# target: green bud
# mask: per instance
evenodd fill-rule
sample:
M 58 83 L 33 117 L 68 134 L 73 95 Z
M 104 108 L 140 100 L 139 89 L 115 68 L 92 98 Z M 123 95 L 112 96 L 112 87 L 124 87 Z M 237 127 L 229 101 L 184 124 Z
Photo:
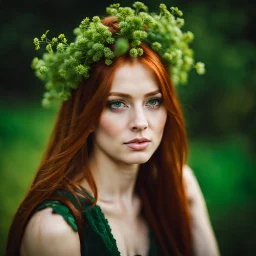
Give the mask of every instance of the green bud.
M 183 60 L 180 58 L 176 60 L 176 65 L 179 69 L 183 64 Z
M 46 46 L 46 50 L 50 53 L 52 53 L 52 46 L 53 45 L 49 44 Z
M 178 75 L 175 74 L 171 76 L 172 81 L 175 86 L 179 83 L 179 79 Z
M 141 43 L 141 41 L 139 40 L 134 40 L 133 42 L 132 40 L 131 46 L 134 48 L 140 45 Z
M 94 42 L 90 42 L 90 40 L 87 45 L 89 47 L 87 48 L 92 48 L 94 44 Z
M 142 19 L 139 17 L 132 17 L 130 20 L 130 21 L 132 24 L 134 28 L 136 28 L 140 29 L 143 23 Z
M 195 68 L 198 74 L 201 75 L 205 74 L 206 70 L 205 69 L 205 64 L 201 62 L 197 62 L 195 65 Z
M 45 99 L 51 99 L 52 97 L 51 93 L 49 92 L 45 92 L 43 96 L 44 96 Z
M 52 90 L 53 88 L 53 84 L 51 82 L 47 82 L 45 86 L 46 89 L 48 90 Z
M 188 49 L 184 50 L 184 55 L 186 55 L 192 58 L 193 58 L 194 53 L 192 49 L 186 48 Z
M 143 55 L 143 49 L 141 48 L 137 48 L 138 55 L 141 56 Z
M 112 50 L 110 48 L 106 47 L 104 49 L 104 56 L 109 59 L 113 59 L 114 58 L 114 54 Z
M 92 19 L 93 22 L 95 23 L 99 23 L 101 21 L 99 17 L 100 16 L 94 16 Z
M 53 55 L 54 54 L 50 53 L 46 52 L 48 53 L 44 53 L 42 57 L 43 61 L 46 62 L 51 61 L 53 59 Z
M 35 46 L 39 45 L 39 39 L 38 38 L 34 38 L 33 42 Z
M 81 24 L 85 26 L 85 25 L 89 25 L 89 22 L 90 20 L 87 16 L 86 18 L 82 20 Z
M 125 19 L 126 17 L 131 16 L 134 14 L 134 10 L 129 7 L 120 7 L 119 10 L 122 17 L 123 18 Z
M 52 38 L 52 42 L 53 44 L 57 43 L 58 39 L 55 37 Z
M 84 19 L 83 19 L 79 26 L 79 27 L 81 30 L 85 30 L 89 25 L 89 23 L 90 19 L 87 17 Z
M 154 23 L 154 19 L 149 15 L 147 15 L 149 14 L 145 15 L 144 20 L 145 24 L 149 25 L 150 24 Z
M 165 52 L 163 56 L 164 58 L 165 59 L 168 61 L 171 61 L 172 59 L 172 54 L 171 54 L 167 52 L 166 53 Z
M 184 24 L 184 19 L 178 18 L 176 20 L 176 24 L 178 27 L 182 27 Z
M 129 48 L 129 44 L 127 39 L 123 38 L 119 38 L 119 40 L 118 38 L 115 44 L 115 56 L 119 56 L 125 53 Z
M 40 60 L 36 57 L 34 57 L 32 61 L 31 67 L 34 69 L 36 69 L 37 65 L 39 61 Z
M 94 55 L 95 51 L 93 49 L 89 49 L 91 50 L 87 51 L 87 55 L 91 57 L 92 56 Z
M 164 53 L 163 58 L 167 60 L 167 61 L 171 61 L 172 59 L 172 55 L 169 53 Z
M 79 60 L 73 56 L 69 58 L 68 61 L 69 65 L 72 66 L 77 65 L 79 62 Z
M 129 51 L 131 57 L 136 58 L 138 54 L 138 53 L 137 49 L 133 48 Z
M 45 108 L 49 108 L 50 107 L 50 103 L 49 99 L 44 98 L 42 101 L 42 106 Z
M 157 52 L 161 49 L 162 45 L 160 43 L 156 42 L 155 41 L 152 45 L 153 50 L 157 51 Z
M 136 10 L 137 12 L 141 10 L 143 10 L 147 12 L 148 11 L 148 7 L 143 3 L 138 1 L 136 2 L 132 5 Z
M 147 37 L 147 33 L 144 31 L 137 30 L 133 32 L 133 38 L 137 40 L 141 40 L 146 38 Z
M 61 40 L 63 40 L 65 37 L 65 35 L 63 34 L 61 34 L 57 37 Z
M 95 43 L 92 48 L 96 51 L 103 51 L 104 47 L 104 45 L 100 43 Z
M 103 36 L 108 36 L 112 34 L 107 28 L 107 27 L 100 23 L 98 23 L 97 26 L 97 32 L 103 35 Z M 105 32 L 105 35 L 104 34 Z
M 60 76 L 66 79 L 68 75 L 67 72 L 67 70 L 65 69 L 60 69 L 59 72 Z
M 73 30 L 74 35 L 78 36 L 79 35 L 83 32 L 80 31 L 83 29 L 79 27 L 78 29 L 78 27 Z
M 113 44 L 115 41 L 116 40 L 112 37 L 108 37 L 106 40 L 107 43 L 109 44 Z
M 174 53 L 172 53 L 175 58 L 180 59 L 182 56 L 182 51 L 179 49 L 177 49 L 172 52 Z
M 188 65 L 192 65 L 193 63 L 193 58 L 186 56 L 184 58 L 184 63 Z
M 81 65 L 78 65 L 75 69 L 76 73 L 80 75 L 87 76 L 88 75 L 88 71 L 89 71 L 88 67 L 86 67 L 80 64 Z
M 39 72 L 42 74 L 46 73 L 47 71 L 47 67 L 46 66 L 42 66 L 39 68 Z
M 113 8 L 107 7 L 106 10 L 107 14 L 111 15 L 112 16 L 116 16 L 117 12 L 117 10 Z
M 58 95 L 58 98 L 63 101 L 69 100 L 67 99 L 72 95 L 68 92 L 66 91 L 62 91 L 64 92 L 60 92 Z
M 112 4 L 111 3 L 110 8 L 117 8 L 117 10 L 120 6 L 120 4 L 118 3 L 114 4 Z
M 72 89 L 77 89 L 79 85 L 79 83 L 71 82 L 69 84 L 68 82 L 68 87 L 70 87 Z M 86 78 L 89 76 L 84 76 Z
M 57 51 L 60 53 L 63 53 L 64 51 L 64 44 L 62 43 L 58 43 L 57 47 Z
M 124 21 L 121 21 L 119 24 L 120 29 L 129 27 L 129 26 L 128 22 Z
M 194 34 L 192 32 L 188 31 L 189 32 L 184 33 L 182 37 L 182 41 L 187 42 L 185 43 L 189 43 L 192 42 L 194 38 Z
M 93 32 L 92 38 L 94 42 L 100 41 L 101 37 L 101 35 L 99 33 L 95 32 L 94 34 Z
M 112 36 L 112 33 L 108 30 L 106 30 L 103 32 L 103 36 L 107 38 Z
M 99 52 L 95 53 L 95 54 L 92 59 L 93 59 L 94 62 L 96 62 L 100 60 L 103 55 L 102 52 Z
M 80 47 L 86 47 L 87 43 L 88 43 L 86 39 L 84 38 L 82 38 L 77 41 L 77 45 Z
M 109 66 L 110 65 L 111 65 L 113 61 L 110 59 L 106 59 L 105 62 L 105 64 Z
M 175 14 L 179 16 L 182 16 L 183 14 L 183 12 L 182 11 L 177 8 L 179 7 L 171 7 L 170 10 L 171 10 L 173 14 Z
M 182 84 L 183 84 L 187 83 L 187 79 L 188 77 L 187 72 L 180 72 L 179 79 Z
M 41 37 L 42 42 L 45 38 L 46 40 L 46 34 L 43 34 Z
M 167 8 L 165 4 L 161 3 L 159 7 L 160 7 L 160 10 L 166 10 Z
M 74 53 L 75 58 L 79 58 L 78 59 L 82 57 L 83 53 L 80 51 L 78 51 Z
M 123 35 L 124 34 L 128 33 L 130 29 L 130 27 L 129 23 L 125 21 L 122 21 L 119 23 L 120 31 Z

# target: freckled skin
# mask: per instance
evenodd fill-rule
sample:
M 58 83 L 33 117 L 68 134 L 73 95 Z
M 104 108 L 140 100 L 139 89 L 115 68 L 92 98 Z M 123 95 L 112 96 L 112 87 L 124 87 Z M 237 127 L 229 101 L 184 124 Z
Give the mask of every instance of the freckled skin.
M 162 138 L 163 132 L 167 117 L 167 112 L 163 103 L 154 108 L 152 106 L 158 102 L 149 100 L 161 97 L 161 93 L 145 97 L 144 95 L 150 92 L 155 91 L 160 88 L 151 70 L 136 61 L 136 63 L 124 65 L 116 70 L 110 92 L 116 92 L 129 94 L 133 97 L 130 99 L 114 95 L 108 98 L 109 101 L 120 100 L 124 103 L 112 104 L 112 109 L 106 106 L 103 111 L 98 125 L 94 131 L 95 152 L 99 151 L 116 162 L 130 164 L 141 164 L 147 162 L 160 144 Z M 152 141 L 151 142 L 146 149 L 139 151 L 134 150 L 123 144 L 137 137 L 144 137 Z

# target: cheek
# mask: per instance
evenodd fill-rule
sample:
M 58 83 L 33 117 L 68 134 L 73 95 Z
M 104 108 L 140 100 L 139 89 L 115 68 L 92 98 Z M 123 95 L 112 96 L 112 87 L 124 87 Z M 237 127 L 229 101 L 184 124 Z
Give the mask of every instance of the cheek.
M 100 119 L 98 128 L 98 132 L 103 133 L 110 137 L 116 137 L 123 129 L 123 125 L 121 119 L 117 119 L 112 117 L 106 113 L 104 115 L 104 112 Z
M 161 133 L 164 129 L 167 118 L 167 112 L 164 108 L 161 112 L 159 112 L 154 121 L 153 126 L 155 131 Z

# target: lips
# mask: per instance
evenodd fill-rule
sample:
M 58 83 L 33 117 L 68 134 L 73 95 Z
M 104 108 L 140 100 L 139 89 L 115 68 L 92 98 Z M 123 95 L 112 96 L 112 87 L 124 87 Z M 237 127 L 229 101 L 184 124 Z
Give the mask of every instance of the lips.
M 137 138 L 135 139 L 134 139 L 130 141 L 125 143 L 125 144 L 136 143 L 140 144 L 141 143 L 145 142 L 149 142 L 151 141 L 145 138 Z

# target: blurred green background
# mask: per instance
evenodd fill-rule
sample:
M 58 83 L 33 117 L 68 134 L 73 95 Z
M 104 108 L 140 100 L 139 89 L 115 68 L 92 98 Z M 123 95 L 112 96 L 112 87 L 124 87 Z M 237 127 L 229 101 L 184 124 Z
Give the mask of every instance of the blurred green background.
M 171 6 L 178 6 L 183 11 L 185 20 L 184 30 L 194 31 L 195 39 L 192 45 L 195 50 L 196 60 L 203 61 L 206 65 L 207 72 L 205 76 L 197 76 L 192 70 L 188 85 L 177 88 L 184 113 L 189 137 L 189 163 L 196 175 L 205 197 L 212 223 L 222 255 L 255 255 L 256 247 L 256 226 L 254 218 L 256 214 L 255 198 L 256 194 L 255 178 L 256 162 L 256 71 L 256 57 L 254 31 L 255 15 L 252 1 L 211 0 L 169 1 L 148 0 L 144 2 L 152 11 L 156 11 L 161 2 Z M 76 0 L 34 1 L 29 0 L 16 2 L 8 1 L 0 2 L 0 29 L 1 35 L 0 52 L 2 61 L 0 63 L 1 76 L 0 85 L 0 112 L 1 116 L 0 129 L 0 180 L 1 210 L 0 233 L 1 237 L 0 248 L 0 256 L 3 252 L 9 227 L 14 213 L 25 194 L 37 168 L 54 123 L 56 110 L 43 110 L 40 104 L 44 87 L 34 76 L 30 66 L 32 58 L 38 54 L 34 49 L 32 42 L 34 37 L 38 37 L 49 28 L 51 37 L 62 33 L 66 34 L 69 39 L 73 38 L 72 31 L 85 16 L 104 15 L 106 6 L 112 1 L 80 1 Z M 134 1 L 118 1 L 123 5 L 129 5 Z

